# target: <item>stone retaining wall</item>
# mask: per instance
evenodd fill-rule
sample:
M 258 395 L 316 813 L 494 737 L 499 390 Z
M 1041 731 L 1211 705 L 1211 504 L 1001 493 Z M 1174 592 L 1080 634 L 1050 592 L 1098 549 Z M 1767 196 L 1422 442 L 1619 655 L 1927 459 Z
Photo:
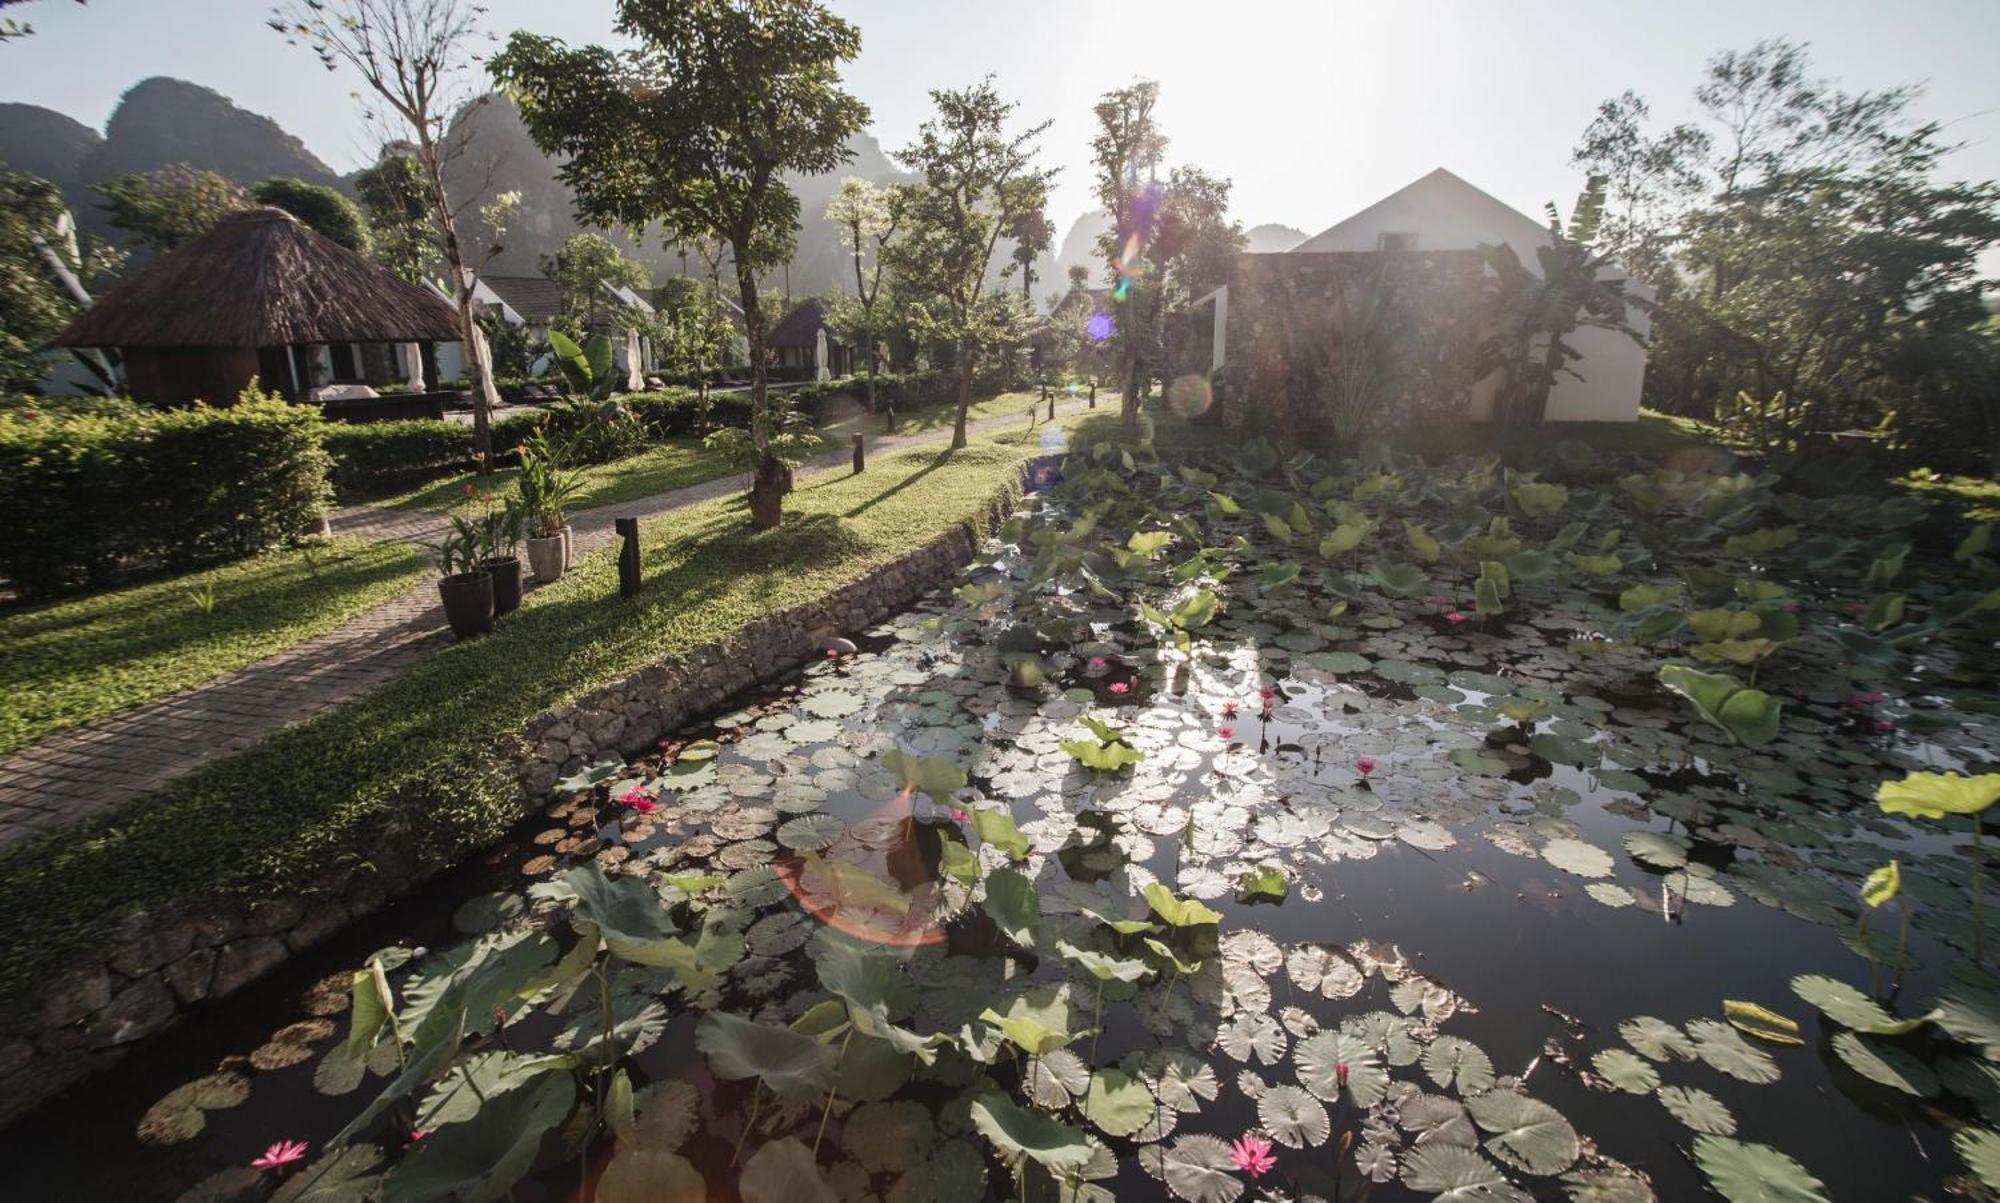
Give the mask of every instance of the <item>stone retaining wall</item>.
M 125 921 L 106 955 L 85 956 L 49 981 L 40 1006 L 0 1011 L 0 1124 L 5 1124 L 72 1084 L 120 1062 L 141 1042 L 185 1021 L 198 1007 L 242 989 L 290 959 L 413 888 L 446 866 L 419 862 L 390 840 L 364 877 L 330 877 L 308 905 L 297 896 L 248 905 L 222 903 L 175 915 L 136 914 Z M 650 749 L 658 738 L 819 654 L 826 639 L 871 627 L 947 580 L 974 555 L 981 535 L 961 525 L 813 602 L 754 621 L 734 636 L 675 656 L 539 716 L 495 751 L 496 771 L 511 773 L 520 784 L 523 816 L 542 806 L 558 778 L 608 754 L 630 754 Z M 1011 487 L 996 496 L 980 519 L 980 531 L 992 529 L 1011 510 L 1019 491 Z

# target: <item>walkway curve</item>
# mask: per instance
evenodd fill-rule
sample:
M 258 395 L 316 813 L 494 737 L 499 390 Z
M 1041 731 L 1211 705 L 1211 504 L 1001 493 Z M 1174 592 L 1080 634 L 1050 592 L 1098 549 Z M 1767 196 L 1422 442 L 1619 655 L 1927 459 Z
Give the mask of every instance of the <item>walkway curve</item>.
M 193 688 L 64 730 L 0 759 L 0 848 L 83 819 L 107 814 L 212 760 L 244 750 L 268 735 L 385 684 L 450 639 L 433 582 L 429 579 L 313 639 Z M 616 517 L 649 517 L 748 489 L 748 473 L 580 512 L 572 517 L 574 550 L 579 557 L 612 543 Z M 435 543 L 448 527 L 442 516 L 354 505 L 331 515 L 336 535 Z M 866 445 L 870 456 L 949 440 L 949 427 L 910 434 L 869 436 Z M 845 469 L 852 451 L 841 448 L 808 461 L 801 473 L 816 474 Z M 969 424 L 969 434 L 995 433 L 1024 426 L 1024 417 L 1005 415 Z M 1063 399 L 1058 414 L 1076 413 L 1085 403 Z

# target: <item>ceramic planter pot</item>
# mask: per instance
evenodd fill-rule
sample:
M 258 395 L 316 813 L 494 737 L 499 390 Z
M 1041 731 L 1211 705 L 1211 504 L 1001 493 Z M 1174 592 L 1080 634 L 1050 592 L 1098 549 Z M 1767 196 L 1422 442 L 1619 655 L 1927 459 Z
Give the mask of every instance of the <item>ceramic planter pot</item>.
M 496 617 L 510 613 L 519 607 L 522 594 L 522 567 L 518 556 L 508 555 L 483 561 L 482 567 L 490 573 L 493 580 L 494 610 Z
M 489 632 L 493 629 L 495 614 L 494 578 L 489 571 L 477 571 L 444 577 L 437 583 L 448 622 L 456 637 L 461 640 Z
M 529 565 L 536 579 L 544 584 L 559 580 L 566 569 L 565 539 L 562 534 L 544 537 L 531 537 L 525 540 Z

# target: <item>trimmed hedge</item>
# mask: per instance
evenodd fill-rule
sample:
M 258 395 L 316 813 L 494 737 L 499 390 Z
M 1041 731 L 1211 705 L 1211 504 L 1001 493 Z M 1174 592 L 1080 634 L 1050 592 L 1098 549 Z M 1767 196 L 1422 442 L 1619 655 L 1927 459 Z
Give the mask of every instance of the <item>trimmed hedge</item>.
M 325 440 L 343 487 L 368 491 L 470 468 L 473 461 L 473 436 L 470 424 L 422 419 L 331 427 Z M 749 427 L 752 404 L 748 392 L 711 392 L 705 403 L 696 389 L 670 388 L 665 390 L 619 394 L 616 398 L 637 420 L 649 442 L 700 434 L 719 427 Z M 493 442 L 497 463 L 511 463 L 516 446 L 539 425 L 548 421 L 559 434 L 575 433 L 583 424 L 607 422 L 604 408 L 579 402 L 551 404 L 543 413 L 509 416 L 494 423 Z M 905 414 L 956 402 L 956 377 L 948 371 L 885 373 L 877 378 L 877 397 Z M 866 393 L 862 379 L 850 377 L 772 391 L 772 404 L 807 414 L 817 425 L 824 419 L 823 407 L 832 398 L 858 398 Z M 592 463 L 638 450 L 628 437 L 616 436 L 583 440 L 600 453 L 585 457 Z
M 106 584 L 133 566 L 185 567 L 244 557 L 307 531 L 318 521 L 330 497 L 324 423 L 315 410 L 248 393 L 233 407 L 79 416 L 0 416 L 0 514 L 7 515 L 7 537 L 0 540 L 0 574 L 26 593 L 49 594 L 88 584 Z

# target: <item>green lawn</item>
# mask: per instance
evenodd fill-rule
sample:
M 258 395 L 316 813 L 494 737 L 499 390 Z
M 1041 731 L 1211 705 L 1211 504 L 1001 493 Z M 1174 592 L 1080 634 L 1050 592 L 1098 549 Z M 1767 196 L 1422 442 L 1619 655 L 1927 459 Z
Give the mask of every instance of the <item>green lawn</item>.
M 1039 401 L 1039 391 L 1026 390 L 1003 393 L 968 405 L 968 424 L 996 418 L 1018 418 L 1023 428 L 1027 426 L 1027 413 L 1032 406 L 1045 418 L 1045 404 Z M 912 412 L 898 411 L 897 433 L 903 435 L 950 429 L 955 422 L 956 412 L 955 405 L 946 405 Z M 878 434 L 886 433 L 885 416 L 861 411 L 821 426 L 822 432 L 830 437 L 844 439 L 854 433 Z M 1104 403 L 1104 395 L 1100 392 L 1100 408 Z M 1058 404 L 1067 404 L 1065 396 Z
M 297 892 L 330 865 L 350 863 L 393 831 L 398 852 L 443 865 L 504 833 L 520 811 L 512 776 L 490 770 L 493 745 L 537 713 L 675 653 L 726 636 L 754 619 L 819 597 L 953 527 L 973 522 L 1010 486 L 1037 445 L 983 439 L 954 454 L 922 447 L 882 456 L 860 476 L 828 474 L 808 482 L 788 499 L 786 523 L 776 531 L 751 533 L 740 496 L 701 503 L 643 524 L 645 590 L 632 601 L 618 597 L 615 550 L 591 554 L 560 582 L 538 590 L 490 636 L 443 649 L 388 685 L 174 782 L 108 820 L 89 820 L 52 837 L 22 842 L 0 855 L 0 996 L 16 997 L 69 948 L 90 946 L 130 911 L 228 895 L 252 901 Z
M 419 550 L 400 544 L 342 540 L 311 551 L 288 549 L 219 567 L 78 598 L 0 611 L 0 754 L 26 746 L 49 733 L 194 686 L 300 643 L 401 592 L 422 577 L 427 567 Z M 193 595 L 213 591 L 213 611 L 204 615 Z
M 574 511 L 638 499 L 732 474 L 724 461 L 706 452 L 696 437 L 676 437 L 622 460 L 579 469 L 580 487 L 570 507 Z M 432 480 L 403 493 L 375 499 L 370 504 L 426 513 L 470 513 L 477 505 L 463 493 L 469 483 L 502 498 L 514 495 L 517 468 L 503 468 L 484 478 L 469 473 Z

